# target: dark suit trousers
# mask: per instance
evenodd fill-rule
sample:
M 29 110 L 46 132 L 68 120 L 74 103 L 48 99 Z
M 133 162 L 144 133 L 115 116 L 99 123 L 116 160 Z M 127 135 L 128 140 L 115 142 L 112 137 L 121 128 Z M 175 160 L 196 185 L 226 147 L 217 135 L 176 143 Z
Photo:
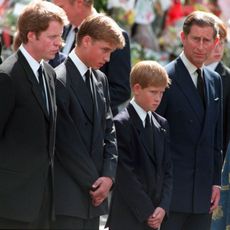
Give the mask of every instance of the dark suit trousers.
M 56 216 L 56 221 L 52 223 L 51 229 L 58 229 L 67 230 L 65 229 L 72 230 L 99 230 L 99 217 L 94 218 L 90 219 L 83 219 L 75 217 L 67 216 Z
M 210 230 L 211 220 L 211 214 L 196 214 L 184 213 L 174 212 L 170 212 L 168 217 L 165 222 L 162 223 L 161 230 Z
M 39 211 L 38 216 L 34 221 L 27 223 L 29 222 L 24 222 L 15 220 L 2 218 L 0 216 L 0 229 L 12 229 L 23 230 L 40 229 L 38 230 L 45 229 L 49 229 L 51 220 L 51 199 L 50 178 L 48 178 L 47 181 L 47 185 L 45 186 L 42 203 Z

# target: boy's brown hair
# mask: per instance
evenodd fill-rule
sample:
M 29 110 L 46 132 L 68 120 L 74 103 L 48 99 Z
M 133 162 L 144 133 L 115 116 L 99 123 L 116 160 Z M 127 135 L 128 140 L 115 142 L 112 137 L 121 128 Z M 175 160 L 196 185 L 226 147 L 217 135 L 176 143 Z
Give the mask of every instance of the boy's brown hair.
M 90 36 L 93 40 L 98 41 L 104 41 L 109 43 L 115 46 L 116 48 L 121 49 L 123 48 L 125 44 L 125 40 L 121 29 L 113 19 L 109 17 L 102 14 L 95 14 L 88 17 L 84 20 L 80 26 L 77 36 L 77 44 L 79 47 L 84 36 Z
M 155 61 L 145 60 L 147 61 L 141 61 L 136 64 L 132 67 L 130 77 L 130 83 L 132 88 L 135 84 L 139 84 L 142 88 L 146 88 L 151 86 L 158 87 L 169 87 L 169 86 L 171 82 L 165 69 L 160 64 Z

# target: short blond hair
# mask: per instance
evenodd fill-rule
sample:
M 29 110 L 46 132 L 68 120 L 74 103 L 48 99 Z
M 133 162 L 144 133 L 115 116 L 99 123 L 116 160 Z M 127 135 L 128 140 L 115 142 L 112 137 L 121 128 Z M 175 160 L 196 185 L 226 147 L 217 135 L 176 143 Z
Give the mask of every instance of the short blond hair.
M 123 48 L 125 44 L 125 40 L 121 29 L 115 21 L 111 18 L 103 14 L 95 14 L 86 18 L 82 23 L 77 34 L 77 46 L 81 45 L 81 42 L 84 36 L 90 36 L 93 40 L 98 41 L 104 41 L 109 43 L 114 46 L 118 49 L 122 49 Z
M 146 60 L 145 61 L 141 61 L 136 64 L 132 67 L 130 77 L 130 83 L 132 88 L 135 84 L 139 84 L 142 88 L 146 88 L 150 86 L 161 87 L 167 87 L 171 84 L 171 80 L 170 80 L 166 71 L 163 66 L 162 66 L 158 63 L 156 61 Z

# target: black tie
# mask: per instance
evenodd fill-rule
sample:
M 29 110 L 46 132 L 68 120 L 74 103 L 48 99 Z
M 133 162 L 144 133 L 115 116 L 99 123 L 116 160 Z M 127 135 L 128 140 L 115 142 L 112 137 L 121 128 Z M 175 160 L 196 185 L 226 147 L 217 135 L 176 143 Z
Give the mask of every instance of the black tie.
M 197 80 L 197 89 L 199 93 L 203 103 L 205 106 L 205 102 L 204 87 L 204 83 L 202 75 L 201 69 L 198 68 L 196 71 L 198 75 Z
M 91 83 L 89 82 L 92 82 L 92 74 L 90 69 L 89 68 L 85 74 L 85 83 L 88 90 L 90 94 L 91 98 L 92 100 L 93 98 L 91 86 Z
M 43 68 L 41 64 L 38 70 L 38 72 L 39 86 L 42 97 L 43 104 L 46 109 L 47 109 L 46 98 L 44 85 L 43 76 Z
M 147 141 L 148 147 L 152 153 L 153 151 L 153 129 L 149 115 L 147 113 L 145 120 L 145 124 L 144 133 L 146 141 Z

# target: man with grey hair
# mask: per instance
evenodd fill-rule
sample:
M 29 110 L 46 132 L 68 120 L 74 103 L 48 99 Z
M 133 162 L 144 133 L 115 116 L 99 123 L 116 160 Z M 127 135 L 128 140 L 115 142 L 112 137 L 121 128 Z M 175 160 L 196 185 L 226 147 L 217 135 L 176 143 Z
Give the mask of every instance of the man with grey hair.
M 210 230 L 211 214 L 217 207 L 220 197 L 221 168 L 222 162 L 222 87 L 220 75 L 206 68 L 204 64 L 218 41 L 218 31 L 215 20 L 210 13 L 198 11 L 195 11 L 186 17 L 181 34 L 181 39 L 184 50 L 178 58 L 167 65 L 166 69 L 172 81 L 172 85 L 166 91 L 158 108 L 157 112 L 168 120 L 170 128 L 170 140 L 174 171 L 173 178 L 173 191 L 170 212 L 167 221 L 161 226 L 161 230 Z

